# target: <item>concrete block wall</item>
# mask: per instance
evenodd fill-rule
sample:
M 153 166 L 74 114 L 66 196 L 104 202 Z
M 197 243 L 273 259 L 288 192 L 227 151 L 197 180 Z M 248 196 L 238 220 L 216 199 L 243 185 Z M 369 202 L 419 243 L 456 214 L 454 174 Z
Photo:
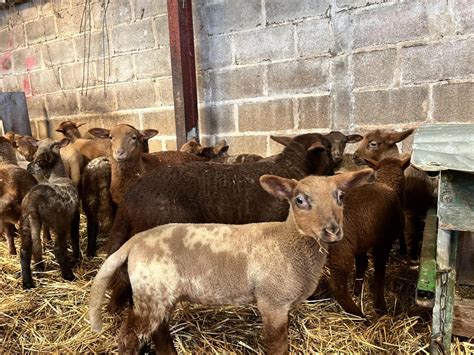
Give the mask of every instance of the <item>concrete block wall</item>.
M 466 0 L 429 1 L 337 0 L 193 0 L 200 122 L 200 131 L 204 141 L 212 143 L 221 138 L 227 139 L 231 146 L 231 153 L 252 152 L 267 155 L 282 149 L 268 138 L 272 134 L 291 134 L 336 129 L 348 132 L 363 131 L 379 126 L 401 128 L 429 122 L 473 122 L 474 115 L 474 2 Z M 91 44 L 84 46 L 84 34 L 79 31 L 84 5 L 84 0 L 54 0 L 37 2 L 31 3 L 0 14 L 0 87 L 3 91 L 23 90 L 27 93 L 29 109 L 37 136 L 51 133 L 60 120 L 71 118 L 88 123 L 87 129 L 96 125 L 109 126 L 119 122 L 128 122 L 142 128 L 158 128 L 162 135 L 152 144 L 152 149 L 174 149 L 174 118 L 170 71 L 166 0 L 112 0 L 106 13 L 108 40 L 104 51 L 102 1 L 91 2 L 87 35 Z

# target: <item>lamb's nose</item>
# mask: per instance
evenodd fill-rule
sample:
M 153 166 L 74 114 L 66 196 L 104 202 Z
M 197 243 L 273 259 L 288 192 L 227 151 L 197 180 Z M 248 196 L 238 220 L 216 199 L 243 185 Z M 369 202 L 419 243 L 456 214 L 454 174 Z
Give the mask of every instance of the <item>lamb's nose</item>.
M 114 158 L 117 160 L 121 160 L 125 159 L 127 155 L 125 150 L 121 148 L 116 150 L 115 150 L 114 154 Z
M 341 240 L 343 236 L 343 232 L 341 228 L 338 224 L 333 223 L 325 227 L 322 239 L 326 242 L 331 243 L 336 242 Z

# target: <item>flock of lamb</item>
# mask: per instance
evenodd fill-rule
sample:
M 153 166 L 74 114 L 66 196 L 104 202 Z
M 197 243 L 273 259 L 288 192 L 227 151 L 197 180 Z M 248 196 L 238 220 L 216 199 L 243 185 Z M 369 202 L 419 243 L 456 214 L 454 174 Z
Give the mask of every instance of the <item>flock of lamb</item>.
M 293 137 L 270 137 L 285 147 L 280 154 L 264 158 L 253 154 L 227 156 L 228 147 L 224 140 L 212 147 L 204 147 L 192 139 L 178 151 L 148 153 L 148 140 L 159 132 L 153 129 L 139 130 L 122 123 L 110 129 L 93 128 L 83 137 L 78 128 L 82 125 L 66 120 L 56 130 L 66 136 L 59 142 L 49 139 L 40 140 L 10 132 L 0 138 L 0 230 L 6 237 L 10 254 L 16 254 L 14 235 L 21 235 L 20 259 L 24 289 L 34 287 L 31 269 L 31 258 L 38 270 L 45 270 L 41 246 L 54 236 L 54 253 L 64 279 L 74 281 L 73 266 L 81 258 L 79 225 L 80 205 L 87 218 L 87 257 L 95 256 L 98 233 L 108 234 L 106 249 L 109 256 L 100 269 L 92 286 L 90 300 L 90 322 L 94 330 L 101 330 L 101 307 L 107 288 L 112 291 L 108 311 L 116 312 L 129 307 L 117 337 L 120 352 L 138 353 L 142 336 L 152 340 L 157 350 L 175 353 L 168 325 L 170 314 L 179 301 L 184 300 L 209 305 L 256 303 L 263 320 L 263 337 L 269 353 L 285 353 L 288 349 L 287 331 L 289 308 L 313 295 L 326 261 L 330 271 L 329 290 L 346 312 L 365 317 L 349 293 L 349 278 L 355 266 L 354 294 L 360 294 L 370 251 L 374 267 L 373 298 L 376 311 L 385 313 L 384 284 L 386 264 L 394 241 L 399 239 L 400 253 L 416 260 L 425 212 L 434 199 L 436 181 L 410 166 L 410 157 L 401 157 L 397 144 L 413 133 L 412 129 L 403 131 L 375 130 L 364 135 L 345 135 L 340 132 L 303 134 Z M 345 144 L 360 142 L 353 155 L 344 154 Z M 69 259 L 67 247 L 70 236 L 73 259 Z

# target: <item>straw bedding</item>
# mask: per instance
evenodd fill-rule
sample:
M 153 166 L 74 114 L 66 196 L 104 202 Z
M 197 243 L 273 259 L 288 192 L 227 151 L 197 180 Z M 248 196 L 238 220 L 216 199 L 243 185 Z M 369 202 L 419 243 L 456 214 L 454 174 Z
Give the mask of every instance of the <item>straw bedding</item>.
M 67 282 L 62 280 L 50 246 L 45 250 L 46 272 L 33 275 L 37 286 L 34 290 L 22 290 L 19 257 L 9 257 L 5 243 L 0 241 L 0 353 L 38 352 L 43 353 L 107 353 L 116 352 L 115 334 L 120 323 L 120 317 L 104 314 L 104 331 L 99 334 L 91 332 L 87 317 L 89 291 L 92 280 L 105 257 L 103 251 L 99 250 L 99 257 L 84 260 L 74 268 L 77 281 Z M 324 288 L 320 293 L 321 299 L 309 301 L 292 310 L 290 317 L 289 335 L 291 353 L 300 353 L 428 353 L 428 346 L 431 320 L 429 311 L 421 309 L 414 304 L 414 290 L 417 270 L 410 269 L 399 260 L 392 256 L 387 272 L 386 296 L 389 313 L 377 320 L 373 312 L 370 299 L 365 291 L 370 280 L 364 285 L 363 300 L 364 310 L 371 318 L 370 324 L 344 314 L 335 302 L 323 296 Z M 212 308 L 189 304 L 181 304 L 174 313 L 171 325 L 176 347 L 180 353 L 263 353 L 264 349 L 260 338 L 261 320 L 255 307 L 249 306 Z M 474 344 L 454 338 L 452 345 L 453 354 L 474 353 Z

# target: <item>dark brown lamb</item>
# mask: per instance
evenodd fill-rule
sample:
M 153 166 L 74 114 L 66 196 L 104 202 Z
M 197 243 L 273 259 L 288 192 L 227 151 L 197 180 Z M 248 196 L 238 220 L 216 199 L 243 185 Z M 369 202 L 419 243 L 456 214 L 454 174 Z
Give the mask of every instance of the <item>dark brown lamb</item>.
M 367 159 L 366 164 L 376 170 L 376 183 L 363 185 L 346 192 L 343 198 L 344 202 L 344 238 L 338 245 L 330 246 L 329 251 L 328 264 L 331 274 L 329 283 L 331 293 L 346 312 L 362 317 L 365 316 L 352 299 L 348 290 L 348 279 L 354 267 L 354 259 L 356 267 L 354 293 L 360 295 L 364 275 L 368 265 L 367 254 L 371 250 L 373 259 L 375 272 L 373 292 L 374 296 L 374 306 L 377 311 L 385 312 L 386 308 L 384 296 L 384 282 L 386 265 L 393 242 L 397 239 L 403 239 L 404 223 L 402 204 L 404 185 L 404 176 L 403 171 L 409 166 L 410 157 L 403 160 L 395 158 L 387 158 L 379 162 Z
M 237 224 L 285 220 L 288 214 L 288 206 L 284 201 L 280 201 L 267 194 L 256 182 L 263 174 L 273 174 L 288 178 L 300 179 L 308 175 L 329 175 L 333 173 L 329 141 L 320 134 L 306 134 L 294 137 L 291 142 L 273 161 L 231 165 L 199 162 L 170 167 L 163 167 L 140 179 L 127 193 L 118 209 L 109 240 L 108 253 L 114 252 L 134 234 L 156 226 L 168 223 L 214 223 Z M 127 284 L 119 281 L 115 284 L 116 292 L 110 307 L 115 310 L 128 299 L 122 295 Z
M 50 139 L 46 139 L 39 142 L 38 149 L 29 168 L 34 174 L 46 179 L 46 183 L 41 183 L 33 187 L 24 198 L 21 207 L 22 213 L 20 221 L 21 243 L 21 264 L 23 283 L 23 288 L 33 288 L 34 284 L 31 273 L 31 260 L 32 256 L 39 270 L 44 270 L 44 264 L 42 260 L 42 248 L 40 240 L 40 231 L 42 225 L 51 229 L 56 233 L 54 247 L 54 253 L 59 264 L 63 278 L 67 280 L 73 280 L 75 276 L 72 272 L 67 253 L 67 241 L 70 236 L 72 244 L 73 255 L 76 260 L 80 258 L 79 239 L 79 198 L 77 190 L 71 179 L 68 178 L 58 150 L 70 142 L 67 138 L 58 143 Z

